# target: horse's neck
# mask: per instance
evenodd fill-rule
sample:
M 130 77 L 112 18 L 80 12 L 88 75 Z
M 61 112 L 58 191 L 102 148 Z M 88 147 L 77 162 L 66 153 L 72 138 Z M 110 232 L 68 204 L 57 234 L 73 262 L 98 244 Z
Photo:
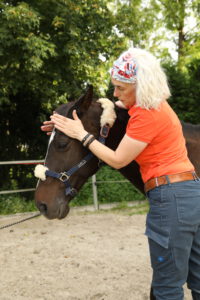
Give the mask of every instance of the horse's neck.
M 183 132 L 184 136 L 188 142 L 191 141 L 195 142 L 199 141 L 200 137 L 200 125 L 196 125 L 188 123 L 186 123 L 182 121 L 181 124 L 182 124 Z
M 116 120 L 113 126 L 110 131 L 109 135 L 106 141 L 106 145 L 110 148 L 114 150 L 115 150 L 123 137 L 126 131 L 126 127 L 128 122 L 129 116 L 127 111 L 123 109 L 116 108 L 117 119 Z M 128 165 L 118 171 L 127 179 L 138 189 L 143 193 L 144 193 L 144 184 L 141 177 L 138 164 L 134 161 Z
M 129 118 L 127 110 L 121 109 L 120 109 L 116 107 L 115 109 L 117 116 L 116 120 L 113 126 L 110 131 L 109 135 L 106 141 L 107 146 L 111 148 L 112 149 L 116 149 L 118 145 L 123 137 L 126 131 L 126 128 L 128 121 Z
M 196 125 L 192 124 L 189 123 L 181 122 L 183 130 L 183 133 L 186 141 L 186 145 L 188 153 L 189 158 L 193 164 L 198 175 L 199 177 L 200 175 L 200 158 L 199 154 L 200 150 L 200 125 Z

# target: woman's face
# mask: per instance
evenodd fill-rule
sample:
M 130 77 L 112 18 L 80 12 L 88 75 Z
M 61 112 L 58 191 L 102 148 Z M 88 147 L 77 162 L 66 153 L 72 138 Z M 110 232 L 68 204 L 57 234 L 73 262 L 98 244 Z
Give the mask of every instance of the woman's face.
M 131 107 L 136 103 L 136 85 L 132 83 L 127 83 L 116 80 L 113 77 L 112 79 L 112 83 L 114 87 L 114 97 L 116 97 L 123 103 L 125 107 L 129 109 Z

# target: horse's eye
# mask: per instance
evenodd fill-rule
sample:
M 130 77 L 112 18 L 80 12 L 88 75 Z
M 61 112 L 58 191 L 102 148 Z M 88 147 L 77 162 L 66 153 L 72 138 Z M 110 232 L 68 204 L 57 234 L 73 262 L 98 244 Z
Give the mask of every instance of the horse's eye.
M 58 149 L 62 149 L 66 148 L 67 144 L 67 142 L 59 142 L 57 145 Z

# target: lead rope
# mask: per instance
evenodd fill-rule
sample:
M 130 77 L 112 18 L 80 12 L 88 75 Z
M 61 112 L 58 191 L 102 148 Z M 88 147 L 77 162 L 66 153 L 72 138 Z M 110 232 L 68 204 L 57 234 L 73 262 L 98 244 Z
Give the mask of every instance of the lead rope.
M 23 219 L 13 223 L 5 225 L 0 227 L 0 230 L 3 229 L 7 228 L 12 226 L 26 221 L 37 217 L 41 215 L 41 213 L 38 213 L 34 214 L 34 215 Z

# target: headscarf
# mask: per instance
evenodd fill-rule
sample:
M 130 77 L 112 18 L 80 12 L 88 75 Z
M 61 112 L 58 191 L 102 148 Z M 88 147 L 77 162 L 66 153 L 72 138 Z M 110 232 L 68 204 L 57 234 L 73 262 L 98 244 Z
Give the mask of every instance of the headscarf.
M 137 65 L 132 53 L 131 54 L 131 50 L 129 49 L 120 55 L 118 59 L 115 61 L 111 70 L 111 77 L 119 81 L 129 83 L 135 83 L 136 81 L 137 69 Z

